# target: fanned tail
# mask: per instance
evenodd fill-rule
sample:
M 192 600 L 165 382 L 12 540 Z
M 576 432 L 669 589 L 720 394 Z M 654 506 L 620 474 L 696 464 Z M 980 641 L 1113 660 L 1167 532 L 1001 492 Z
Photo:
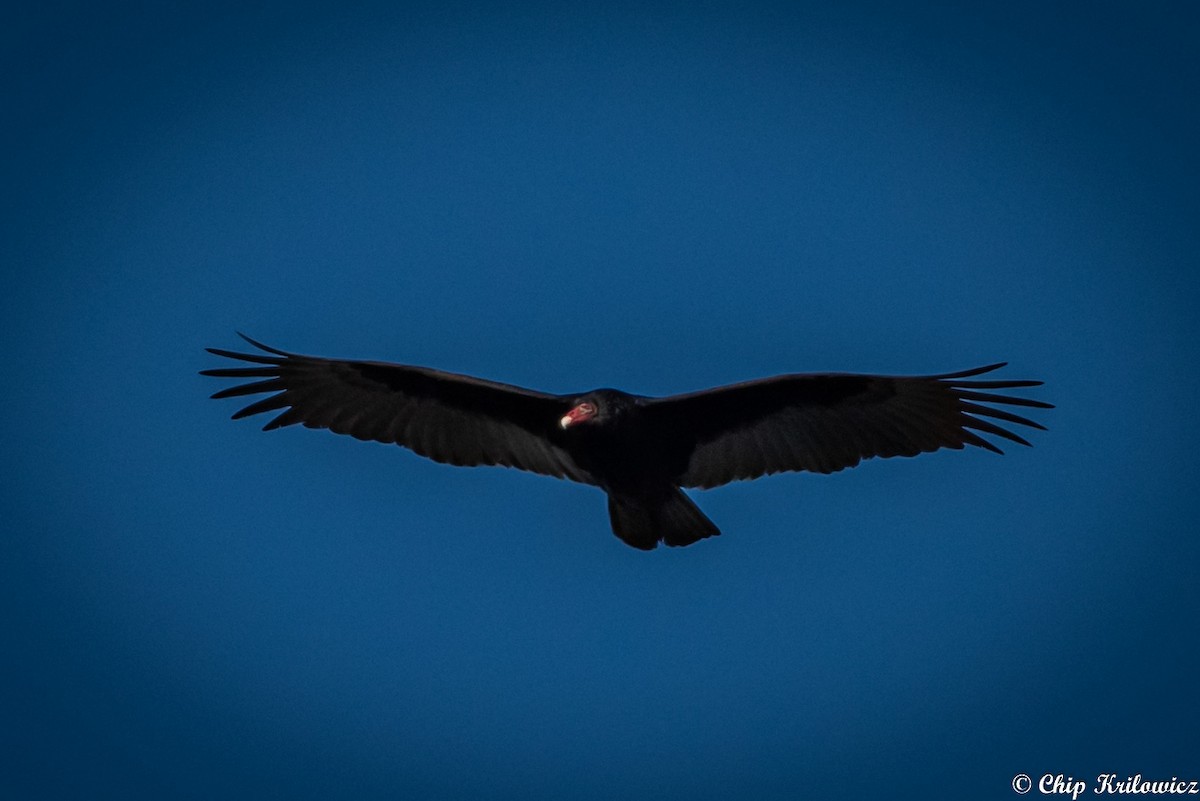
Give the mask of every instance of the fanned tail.
M 667 494 L 650 499 L 609 494 L 608 505 L 613 532 L 628 545 L 643 550 L 653 550 L 660 541 L 670 546 L 684 546 L 721 533 L 715 524 L 678 488 L 671 488 Z

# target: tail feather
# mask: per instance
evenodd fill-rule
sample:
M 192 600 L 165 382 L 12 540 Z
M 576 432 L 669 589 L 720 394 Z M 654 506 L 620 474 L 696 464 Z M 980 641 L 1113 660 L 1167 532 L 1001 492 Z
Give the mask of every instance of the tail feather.
M 653 550 L 660 541 L 670 546 L 686 546 L 702 539 L 720 534 L 719 530 L 681 490 L 673 488 L 668 494 L 648 499 L 630 496 L 609 495 L 608 502 L 610 518 L 614 533 L 628 545 L 644 550 Z

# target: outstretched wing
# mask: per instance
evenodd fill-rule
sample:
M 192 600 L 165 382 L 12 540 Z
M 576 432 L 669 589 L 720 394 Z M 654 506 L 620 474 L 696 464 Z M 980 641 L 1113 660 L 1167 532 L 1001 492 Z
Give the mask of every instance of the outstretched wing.
M 783 471 L 833 472 L 857 465 L 863 458 L 909 456 L 944 448 L 959 449 L 971 445 L 1002 452 L 975 431 L 1030 445 L 1022 437 L 985 418 L 1044 430 L 1044 426 L 994 405 L 1053 408 L 1044 402 L 979 391 L 1039 386 L 1041 381 L 1015 380 L 964 380 L 1005 366 L 1001 363 L 957 373 L 917 377 L 897 377 L 843 374 L 789 375 L 738 384 L 700 392 L 644 401 L 644 407 L 661 439 L 662 454 L 681 486 L 706 488 Z
M 214 399 L 272 393 L 234 413 L 234 419 L 283 409 L 263 427 L 265 431 L 299 423 L 310 428 L 323 428 L 357 438 L 401 445 L 435 461 L 463 466 L 501 465 L 586 483 L 595 483 L 556 442 L 560 435 L 556 424 L 568 406 L 564 398 L 495 382 L 425 368 L 377 362 L 327 359 L 294 354 L 272 348 L 240 335 L 269 356 L 208 348 L 209 353 L 256 365 L 251 367 L 220 368 L 201 371 L 203 375 L 227 378 L 260 379 L 215 392 Z

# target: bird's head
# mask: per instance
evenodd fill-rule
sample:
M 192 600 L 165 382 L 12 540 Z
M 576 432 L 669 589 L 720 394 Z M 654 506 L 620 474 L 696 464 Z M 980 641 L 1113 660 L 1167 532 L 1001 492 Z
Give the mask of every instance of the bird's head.
M 589 422 L 595 419 L 599 412 L 598 406 L 594 402 L 588 401 L 581 401 L 573 406 L 560 420 L 559 424 L 562 429 L 567 429 L 573 426 Z
M 598 390 L 571 400 L 569 410 L 559 420 L 560 429 L 568 429 L 585 424 L 608 424 L 620 418 L 624 411 L 634 403 L 633 397 L 615 390 Z

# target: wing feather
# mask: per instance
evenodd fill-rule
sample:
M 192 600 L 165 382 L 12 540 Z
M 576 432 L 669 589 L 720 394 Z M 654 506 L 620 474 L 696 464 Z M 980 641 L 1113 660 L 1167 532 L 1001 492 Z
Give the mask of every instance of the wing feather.
M 1045 430 L 1041 424 L 996 406 L 1052 408 L 1051 403 L 979 390 L 1003 390 L 1040 386 L 1040 380 L 965 380 L 1006 366 L 999 363 L 956 373 L 911 377 L 835 374 L 790 375 L 738 384 L 690 394 L 647 400 L 644 404 L 674 478 L 684 487 L 706 488 L 783 471 L 837 472 L 872 457 L 911 456 L 944 448 L 960 449 L 967 445 L 1002 452 L 984 434 L 1029 446 L 1023 437 L 994 421 Z
M 201 374 L 223 378 L 256 379 L 215 392 L 216 399 L 272 393 L 234 412 L 235 419 L 283 409 L 263 427 L 266 431 L 299 423 L 310 428 L 322 428 L 361 439 L 397 444 L 436 461 L 464 466 L 501 465 L 591 484 L 594 479 L 577 465 L 562 446 L 557 422 L 568 406 L 565 398 L 486 380 L 419 367 L 377 362 L 338 360 L 291 354 L 241 336 L 264 353 L 244 353 L 214 348 L 208 352 L 257 366 L 203 370 Z

